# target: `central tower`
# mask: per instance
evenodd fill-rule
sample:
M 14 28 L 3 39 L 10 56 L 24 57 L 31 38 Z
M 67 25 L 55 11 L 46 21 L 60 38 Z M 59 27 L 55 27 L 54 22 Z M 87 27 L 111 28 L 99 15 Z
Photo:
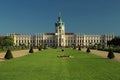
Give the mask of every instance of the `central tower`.
M 59 14 L 57 22 L 55 24 L 55 46 L 56 46 L 60 47 L 65 46 L 65 27 L 64 22 L 63 22 L 60 14 Z

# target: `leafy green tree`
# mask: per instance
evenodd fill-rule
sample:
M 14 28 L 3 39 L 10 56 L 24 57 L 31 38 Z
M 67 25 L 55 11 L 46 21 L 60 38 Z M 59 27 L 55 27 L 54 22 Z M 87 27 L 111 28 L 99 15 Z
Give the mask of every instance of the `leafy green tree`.
M 9 48 L 7 47 L 13 46 L 14 42 L 12 37 L 8 36 L 4 36 L 3 38 L 0 38 L 0 46 L 3 50 L 3 47 Z
M 13 46 L 14 42 L 12 37 L 8 36 L 4 38 L 4 45 L 7 46 Z
M 13 56 L 10 49 L 8 49 L 6 53 L 4 58 L 6 59 L 10 59 L 14 57 Z
M 39 52 L 40 51 L 44 48 L 43 47 L 41 44 L 38 48 Z
M 76 45 L 74 44 L 72 44 L 74 50 L 75 48 L 76 50 Z
M 120 46 L 120 37 L 116 37 L 110 41 L 106 42 L 108 43 L 106 44 L 110 46 L 111 45 L 117 46 Z

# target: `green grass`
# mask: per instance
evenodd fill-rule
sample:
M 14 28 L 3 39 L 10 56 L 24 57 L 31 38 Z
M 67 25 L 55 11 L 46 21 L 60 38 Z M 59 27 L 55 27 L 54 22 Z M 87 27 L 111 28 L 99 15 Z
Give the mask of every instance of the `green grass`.
M 3 62 L 0 63 L 0 80 L 120 80 L 120 63 L 112 60 L 106 59 L 96 56 L 92 54 L 89 54 L 75 50 L 69 49 L 65 49 L 64 53 L 63 51 L 62 53 L 60 49 L 50 49 L 42 51 L 35 53 L 37 54 L 32 54 L 22 57 L 10 60 Z M 74 57 L 75 58 L 60 58 L 56 57 L 59 55 L 70 55 Z

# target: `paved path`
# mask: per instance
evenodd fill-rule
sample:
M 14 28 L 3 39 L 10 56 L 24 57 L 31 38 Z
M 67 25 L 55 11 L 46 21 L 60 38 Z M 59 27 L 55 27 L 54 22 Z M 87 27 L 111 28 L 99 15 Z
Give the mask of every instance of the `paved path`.
M 107 58 L 108 52 L 104 51 L 95 50 L 91 50 L 91 53 L 104 58 Z M 120 62 L 120 53 L 114 53 L 115 57 L 116 58 L 112 59 Z M 81 50 L 85 52 L 86 50 L 86 48 L 84 48 Z
M 28 54 L 29 52 L 29 50 L 20 50 L 16 51 L 12 51 L 13 57 L 15 58 L 23 56 Z M 4 57 L 6 53 L 7 52 L 4 52 L 0 53 L 0 62 L 3 61 L 5 61 Z M 39 49 L 34 49 L 34 52 L 37 52 L 38 50 Z

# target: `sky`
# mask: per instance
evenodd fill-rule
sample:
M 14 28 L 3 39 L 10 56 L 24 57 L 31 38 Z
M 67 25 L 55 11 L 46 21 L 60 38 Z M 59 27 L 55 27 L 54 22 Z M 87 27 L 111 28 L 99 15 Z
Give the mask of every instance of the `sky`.
M 85 34 L 111 34 L 120 35 L 120 0 L 0 0 L 0 35 L 5 35 L 9 33 L 13 33 L 28 34 L 44 33 L 49 32 L 55 32 L 55 23 L 57 20 L 60 11 L 61 13 L 62 19 L 65 24 L 65 31 L 68 32 L 78 33 Z

